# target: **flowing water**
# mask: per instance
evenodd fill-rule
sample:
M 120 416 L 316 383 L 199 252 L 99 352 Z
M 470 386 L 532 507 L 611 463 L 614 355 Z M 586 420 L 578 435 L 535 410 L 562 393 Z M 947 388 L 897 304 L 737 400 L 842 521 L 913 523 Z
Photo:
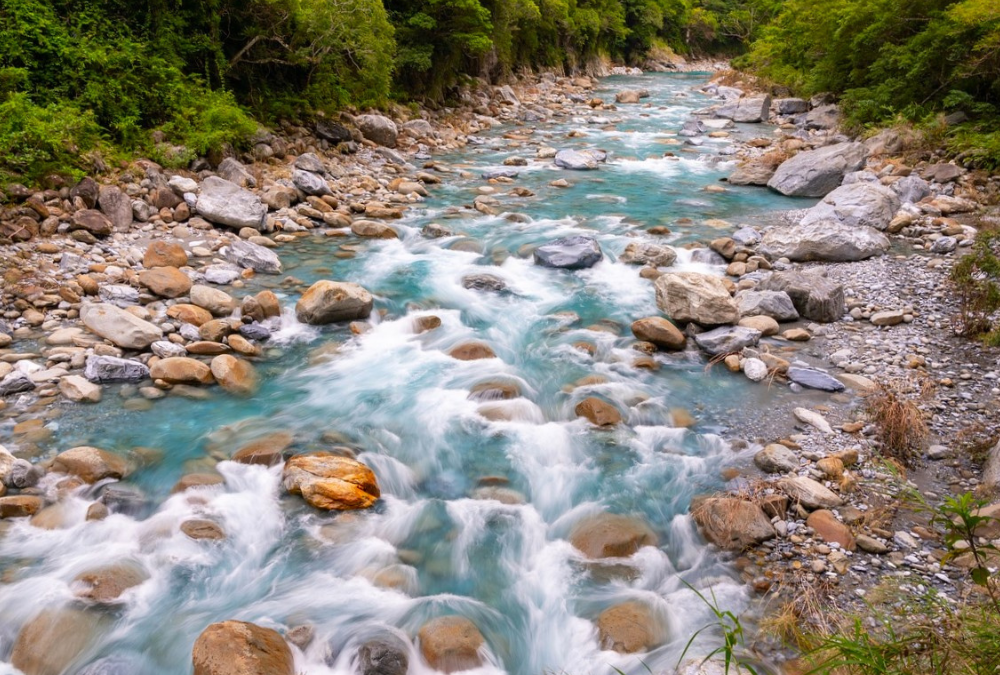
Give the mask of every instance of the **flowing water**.
M 524 166 L 516 183 L 537 193 L 528 199 L 500 196 L 503 210 L 528 216 L 511 220 L 453 208 L 470 204 L 486 172 L 514 153 L 532 158 L 536 146 L 503 138 L 503 132 L 523 133 L 530 125 L 495 130 L 459 152 L 435 158 L 458 170 L 399 223 L 400 240 L 365 241 L 351 260 L 331 255 L 343 239 L 316 237 L 281 249 L 286 271 L 307 282 L 322 278 L 357 281 L 373 292 L 380 315 L 372 331 L 355 337 L 344 326 L 316 329 L 299 325 L 287 310 L 267 361 L 257 365 L 265 381 L 259 394 L 245 401 L 214 390 L 208 402 L 167 396 L 147 410 L 129 410 L 111 387 L 100 405 L 69 408 L 48 423 L 58 450 L 87 443 L 146 460 L 124 484 L 143 496 L 99 523 L 84 521 L 95 487 L 65 500 L 63 528 L 45 530 L 17 521 L 0 540 L 0 656 L 7 658 L 19 628 L 42 608 L 72 605 L 74 576 L 119 560 L 140 564 L 151 577 L 107 610 L 75 672 L 181 675 L 191 672 L 191 646 L 208 623 L 235 618 L 282 630 L 309 622 L 317 636 L 295 659 L 299 673 L 356 673 L 356 645 L 385 629 L 413 638 L 426 619 L 458 613 L 475 621 L 489 644 L 482 672 L 539 675 L 546 671 L 586 674 L 661 672 L 674 666 L 686 642 L 712 615 L 684 582 L 715 595 L 722 607 L 742 611 L 750 598 L 726 561 L 702 542 L 686 512 L 691 496 L 721 487 L 720 468 L 737 456 L 722 438 L 732 408 L 766 409 L 771 392 L 717 368 L 710 370 L 695 351 L 655 355 L 659 370 L 637 369 L 628 326 L 636 318 L 657 314 L 652 284 L 615 259 L 634 236 L 652 225 L 667 225 L 674 234 L 656 239 L 678 246 L 728 233 L 703 224 L 710 218 L 745 224 L 802 204 L 759 189 L 730 187 L 724 195 L 703 191 L 730 170 L 724 152 L 732 139 L 709 139 L 700 149 L 670 144 L 690 112 L 710 102 L 695 90 L 705 76 L 690 74 L 607 79 L 598 93 L 608 99 L 621 87 L 649 88 L 651 107 L 627 106 L 607 114 L 618 126 L 607 132 L 584 117 L 537 125 L 529 139 L 556 147 L 598 147 L 610 151 L 609 163 L 593 173 L 558 171 L 547 161 Z M 293 431 L 298 450 L 348 443 L 376 473 L 384 496 L 372 511 L 339 515 L 318 512 L 280 489 L 280 469 L 220 462 L 225 485 L 171 495 L 170 488 L 183 474 L 209 467 L 248 440 L 279 429 Z M 566 539 L 575 522 L 601 511 L 638 515 L 655 530 L 660 543 L 633 555 L 630 572 L 589 565 Z M 593 618 L 604 608 L 634 598 L 650 605 L 668 630 L 668 642 L 651 653 L 624 655 L 600 650 Z M 542 269 L 518 254 L 524 246 L 579 232 L 597 236 L 607 258 L 589 271 Z M 524 398 L 493 404 L 508 421 L 489 421 L 468 394 L 475 384 L 492 380 L 517 384 Z M 575 404 L 588 395 L 602 396 L 624 412 L 627 424 L 599 431 L 573 414 Z M 526 499 L 522 505 L 472 497 L 481 478 L 501 477 Z M 228 533 L 223 542 L 193 541 L 178 529 L 190 517 L 211 518 Z M 470 339 L 489 343 L 499 358 L 465 363 L 446 356 L 447 349 Z M 485 271 L 505 279 L 509 291 L 501 294 L 464 289 L 462 276 Z M 297 298 L 275 280 L 257 278 L 248 292 L 271 283 L 289 309 Z M 692 430 L 673 426 L 673 409 L 685 408 L 699 420 Z M 433 221 L 461 234 L 429 240 L 419 230 Z M 441 328 L 417 335 L 413 320 L 429 314 L 441 318 Z M 723 270 L 697 263 L 681 248 L 675 269 Z M 413 647 L 410 674 L 431 672 Z M 740 128 L 744 137 L 771 133 L 770 127 Z M 558 177 L 572 182 L 566 190 L 547 186 Z M 9 429 L 0 427 L 0 440 L 10 444 Z M 574 345 L 591 344 L 593 356 Z M 569 386 L 594 374 L 590 384 Z

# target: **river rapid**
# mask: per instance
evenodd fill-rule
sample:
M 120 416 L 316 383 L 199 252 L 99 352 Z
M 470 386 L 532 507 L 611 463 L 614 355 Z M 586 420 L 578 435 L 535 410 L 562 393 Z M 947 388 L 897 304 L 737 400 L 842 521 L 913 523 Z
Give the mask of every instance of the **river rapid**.
M 736 613 L 749 607 L 751 596 L 728 560 L 702 541 L 687 511 L 692 497 L 723 487 L 722 469 L 754 450 L 729 447 L 734 409 L 764 415 L 775 392 L 708 363 L 697 350 L 656 354 L 640 369 L 629 326 L 635 319 L 659 315 L 652 283 L 616 258 L 636 236 L 674 246 L 680 255 L 672 270 L 724 271 L 683 246 L 730 234 L 737 225 L 764 222 L 777 211 L 811 205 L 757 188 L 725 185 L 734 141 L 772 133 L 767 125 L 743 125 L 693 147 L 677 134 L 692 112 L 714 101 L 696 90 L 707 81 L 704 73 L 605 78 L 596 94 L 609 101 L 622 88 L 646 88 L 652 94 L 639 105 L 479 134 L 465 149 L 433 159 L 450 170 L 428 198 L 395 223 L 400 239 L 352 241 L 316 235 L 279 249 L 287 273 L 307 283 L 323 278 L 358 282 L 376 296 L 371 330 L 356 336 L 343 324 L 321 329 L 297 323 L 292 308 L 297 297 L 279 278 L 255 278 L 244 291 L 272 287 L 287 309 L 258 369 L 264 384 L 254 397 L 242 400 L 213 389 L 208 401 L 169 396 L 144 409 L 122 404 L 135 394 L 131 387 L 111 387 L 100 404 L 68 407 L 48 422 L 59 450 L 87 444 L 126 454 L 141 467 L 118 486 L 120 507 L 102 521 L 85 520 L 99 486 L 86 486 L 63 501 L 61 527 L 41 529 L 19 519 L 0 536 L 0 655 L 7 659 L 19 629 L 40 610 L 75 605 L 74 580 L 82 571 L 126 561 L 149 577 L 110 606 L 92 610 L 84 655 L 66 672 L 90 675 L 190 674 L 192 644 L 208 624 L 234 618 L 285 632 L 298 625 L 312 625 L 314 638 L 295 653 L 296 671 L 314 675 L 358 673 L 357 645 L 386 630 L 406 639 L 410 675 L 434 672 L 421 657 L 415 635 L 433 617 L 455 614 L 471 619 L 486 638 L 485 663 L 476 673 L 600 675 L 671 672 L 690 637 L 713 617 L 691 586 Z M 347 446 L 376 473 L 383 497 L 370 511 L 338 514 L 317 511 L 281 488 L 281 469 L 225 462 L 240 445 L 278 430 L 293 433 L 292 452 Z M 591 562 L 568 542 L 574 526 L 600 512 L 630 515 L 650 526 L 658 541 L 627 559 Z M 637 655 L 601 649 L 594 620 L 603 610 L 628 601 L 642 602 L 663 630 L 660 646 Z M 526 250 L 574 233 L 597 237 L 606 258 L 589 270 L 571 271 L 537 267 Z M 488 173 L 514 154 L 530 159 L 513 185 L 498 184 L 499 216 L 468 209 Z M 538 146 L 606 149 L 609 161 L 592 172 L 569 172 L 533 158 Z M 601 430 L 573 413 L 577 402 L 597 395 L 619 408 L 625 423 Z M 223 485 L 171 494 L 171 488 L 185 473 L 213 470 L 225 477 Z M 178 527 L 190 518 L 209 518 L 227 533 L 222 541 L 191 540 Z M 448 349 L 469 339 L 489 344 L 498 358 L 464 362 L 447 356 Z M 522 394 L 509 400 L 484 401 L 469 392 L 486 382 L 501 382 Z M 507 289 L 499 293 L 464 288 L 462 278 L 483 271 L 503 279 Z M 429 223 L 442 224 L 456 235 L 429 239 L 420 230 Z M 418 334 L 414 321 L 433 314 L 441 327 Z M 690 653 L 703 654 L 714 646 L 709 631 Z M 507 196 L 514 186 L 531 189 L 533 197 Z M 643 230 L 664 226 L 672 233 L 653 237 Z M 548 185 L 561 177 L 571 184 L 564 189 Z

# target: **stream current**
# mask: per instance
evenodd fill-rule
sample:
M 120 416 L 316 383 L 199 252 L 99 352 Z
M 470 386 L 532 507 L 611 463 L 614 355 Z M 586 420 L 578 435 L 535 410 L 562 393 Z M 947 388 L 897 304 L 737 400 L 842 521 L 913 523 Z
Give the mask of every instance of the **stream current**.
M 726 152 L 736 137 L 770 136 L 772 127 L 740 124 L 729 138 L 709 138 L 698 148 L 676 135 L 692 111 L 714 102 L 698 92 L 705 74 L 605 78 L 596 94 L 609 101 L 622 88 L 646 88 L 652 95 L 641 104 L 483 133 L 462 150 L 433 158 L 454 170 L 399 222 L 399 240 L 362 240 L 353 259 L 331 255 L 343 239 L 315 236 L 279 249 L 287 273 L 309 283 L 322 278 L 359 282 L 377 298 L 372 330 L 356 337 L 343 324 L 317 330 L 294 321 L 296 295 L 276 278 L 255 278 L 243 293 L 271 286 L 287 311 L 259 369 L 264 385 L 252 399 L 236 399 L 215 388 L 206 402 L 168 396 L 145 410 L 130 410 L 111 386 L 99 405 L 70 407 L 48 423 L 56 450 L 87 444 L 130 455 L 141 467 L 117 487 L 128 492 L 121 508 L 101 522 L 84 519 L 98 485 L 63 500 L 63 528 L 41 529 L 19 520 L 0 536 L 0 658 L 7 659 L 19 629 L 42 609 L 74 605 L 72 580 L 83 571 L 125 560 L 141 567 L 150 578 L 101 613 L 87 647 L 68 672 L 92 675 L 188 675 L 193 642 L 209 623 L 237 618 L 280 630 L 310 623 L 316 635 L 305 651 L 295 650 L 297 673 L 349 675 L 357 672 L 357 644 L 386 629 L 408 639 L 410 675 L 432 673 L 416 647 L 416 632 L 430 618 L 454 613 L 472 619 L 486 638 L 485 664 L 477 673 L 603 675 L 670 671 L 693 633 L 711 620 L 711 611 L 685 584 L 714 595 L 721 607 L 741 612 L 751 599 L 729 562 L 702 541 L 687 511 L 691 497 L 723 487 L 721 469 L 739 456 L 723 439 L 733 409 L 765 412 L 774 391 L 707 363 L 696 350 L 654 354 L 658 370 L 636 369 L 630 322 L 658 314 L 652 283 L 616 258 L 636 236 L 675 246 L 680 256 L 672 269 L 722 273 L 724 267 L 695 262 L 683 245 L 732 233 L 710 222 L 761 223 L 776 211 L 810 205 L 757 188 L 726 186 L 725 193 L 705 192 L 733 168 Z M 294 434 L 294 451 L 349 445 L 377 475 L 383 499 L 369 512 L 321 513 L 280 488 L 281 469 L 219 461 L 254 438 L 283 429 Z M 659 541 L 613 567 L 589 562 L 567 541 L 574 524 L 601 511 L 637 516 L 651 527 Z M 600 649 L 594 619 L 602 610 L 632 599 L 648 605 L 666 628 L 667 640 L 651 652 L 627 655 Z M 597 237 L 606 258 L 588 271 L 553 270 L 534 265 L 524 248 L 576 233 Z M 513 185 L 498 185 L 502 215 L 487 216 L 468 209 L 486 173 L 513 154 L 530 158 Z M 533 158 L 538 146 L 607 149 L 609 162 L 593 172 L 568 172 Z M 494 404 L 508 421 L 486 419 L 469 391 L 486 380 L 515 384 L 523 396 Z M 626 423 L 600 430 L 573 413 L 580 399 L 597 395 L 617 406 Z M 180 531 L 180 522 L 195 517 L 217 521 L 228 535 L 220 542 L 194 541 Z M 523 505 L 473 497 L 483 477 L 498 477 L 525 499 Z M 170 489 L 184 473 L 214 470 L 226 479 L 216 487 L 171 495 Z M 488 343 L 498 358 L 465 362 L 448 357 L 447 350 L 469 339 Z M 461 278 L 482 271 L 504 279 L 506 293 L 464 289 Z M 461 235 L 427 239 L 420 228 L 435 221 Z M 413 328 L 416 317 L 439 316 L 441 327 L 418 335 Z M 698 420 L 692 428 L 675 426 L 681 408 Z M 528 187 L 536 196 L 521 198 L 504 195 L 512 187 Z M 665 225 L 672 234 L 652 238 L 643 231 Z M 599 115 L 609 117 L 614 128 L 588 122 Z M 527 142 L 503 138 L 532 129 Z M 568 189 L 548 186 L 559 177 L 570 181 Z M 11 443 L 9 427 L 0 427 L 0 442 Z

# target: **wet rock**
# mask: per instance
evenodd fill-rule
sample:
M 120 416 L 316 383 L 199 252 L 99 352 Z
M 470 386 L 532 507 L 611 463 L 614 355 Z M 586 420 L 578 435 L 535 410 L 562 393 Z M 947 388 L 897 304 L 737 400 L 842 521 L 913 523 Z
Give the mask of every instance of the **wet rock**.
M 740 319 L 738 307 L 721 278 L 701 273 L 687 272 L 685 273 L 668 273 L 661 276 L 655 281 L 656 301 L 659 308 L 672 320 L 682 322 L 694 322 L 707 326 L 736 323 Z
M 210 367 L 212 376 L 223 389 L 238 396 L 250 396 L 257 392 L 259 385 L 259 378 L 255 369 L 249 362 L 226 354 L 214 357 Z
M 796 367 L 791 367 L 787 369 L 786 374 L 789 380 L 807 388 L 830 392 L 838 392 L 845 390 L 845 385 L 834 377 L 822 371 L 808 368 Z
M 159 327 L 111 304 L 103 303 L 99 304 L 83 304 L 80 314 L 84 324 L 90 331 L 121 348 L 139 350 L 145 349 L 153 342 L 163 337 L 163 332 Z
M 278 632 L 249 623 L 237 621 L 225 621 L 209 625 L 198 637 L 193 647 L 192 656 L 194 675 L 295 675 L 293 653 Z
M 768 120 L 771 102 L 771 96 L 749 96 L 729 101 L 714 112 L 718 118 L 730 119 L 739 123 L 757 123 Z
M 60 393 L 70 401 L 86 403 L 96 403 L 100 401 L 102 396 L 100 386 L 94 384 L 83 377 L 74 375 L 64 377 L 60 380 L 59 387 Z
M 266 222 L 267 208 L 255 194 L 227 180 L 211 175 L 202 182 L 195 206 L 195 212 L 210 222 L 236 229 L 247 227 L 257 230 L 263 230 Z
M 458 345 L 449 350 L 448 355 L 458 360 L 467 361 L 496 358 L 494 351 L 488 345 L 478 342 L 466 342 Z
M 769 187 L 785 195 L 801 197 L 824 197 L 840 185 L 845 174 L 860 169 L 866 158 L 866 150 L 860 142 L 846 142 L 799 153 L 779 166 L 774 175 L 768 183 Z
M 463 277 L 462 282 L 463 287 L 467 289 L 473 290 L 493 292 L 504 292 L 507 288 L 507 284 L 503 279 L 495 275 L 483 273 L 478 273 Z
M 565 269 L 582 269 L 592 267 L 598 263 L 604 257 L 597 240 L 588 236 L 578 235 L 555 240 L 538 247 L 534 252 L 534 260 L 536 264 L 546 267 Z
M 149 244 L 143 258 L 143 267 L 150 269 L 157 267 L 185 267 L 188 263 L 188 256 L 181 244 L 159 240 Z
M 32 379 L 25 373 L 18 371 L 14 371 L 9 373 L 0 380 L 0 397 L 4 397 L 13 394 L 31 391 L 35 389 L 36 385 Z
M 387 634 L 367 641 L 361 645 L 358 651 L 359 668 L 361 675 L 407 675 L 409 663 L 409 654 L 408 645 L 404 643 L 402 639 L 392 634 Z
M 41 497 L 31 495 L 0 496 L 0 519 L 28 517 L 33 515 L 41 509 L 44 503 Z
M 152 269 L 145 270 L 139 273 L 138 277 L 139 283 L 157 296 L 168 298 L 175 298 L 188 293 L 192 287 L 192 283 L 189 277 L 175 267 L 157 267 Z
M 799 315 L 789 295 L 783 291 L 770 291 L 766 290 L 756 291 L 752 290 L 739 292 L 735 298 L 742 317 L 757 316 L 768 316 L 780 322 L 797 320 Z
M 638 601 L 629 601 L 611 607 L 605 610 L 597 617 L 598 641 L 601 649 L 627 654 L 652 650 L 666 640 L 667 632 L 663 622 L 650 606 Z
M 630 328 L 637 339 L 655 344 L 657 348 L 670 351 L 683 349 L 686 343 L 686 337 L 673 323 L 661 317 L 648 317 L 634 321 Z
M 763 290 L 773 290 L 787 293 L 798 313 L 809 320 L 826 323 L 837 321 L 847 312 L 843 287 L 826 277 L 814 273 L 798 272 L 781 272 L 772 274 L 757 287 Z
M 279 274 L 282 270 L 282 265 L 277 254 L 267 248 L 251 242 L 239 239 L 232 242 L 221 250 L 223 257 L 230 262 L 241 268 L 248 269 L 267 274 Z
M 454 616 L 447 616 L 431 620 L 422 626 L 418 635 L 421 653 L 431 668 L 447 673 L 475 668 L 483 664 L 479 651 L 486 641 L 474 623 L 464 617 Z
M 756 345 L 761 337 L 760 331 L 744 326 L 723 326 L 697 335 L 694 339 L 699 348 L 713 356 L 739 352 L 746 347 Z
M 571 544 L 590 559 L 629 557 L 643 546 L 657 546 L 657 537 L 645 523 L 633 517 L 606 513 L 601 513 L 584 519 L 574 527 L 570 535 Z
M 232 460 L 240 463 L 273 466 L 283 461 L 283 452 L 293 443 L 293 436 L 290 432 L 280 431 L 263 436 L 240 447 L 232 456 Z
M 849 528 L 838 520 L 831 511 L 824 509 L 819 509 L 810 514 L 806 521 L 806 525 L 814 529 L 816 534 L 828 543 L 838 543 L 842 549 L 853 552 L 856 548 L 855 539 Z
M 316 452 L 294 456 L 286 462 L 283 472 L 283 485 L 290 494 L 301 494 L 305 501 L 317 508 L 328 510 L 352 510 L 370 508 L 381 495 L 374 473 L 366 466 L 355 460 L 325 452 Z
M 784 257 L 794 261 L 853 262 L 884 254 L 889 248 L 890 241 L 879 231 L 867 226 L 850 227 L 833 220 L 818 220 L 786 227 L 773 227 L 764 234 L 760 251 L 772 259 Z
M 195 359 L 187 357 L 170 357 L 156 362 L 150 369 L 150 377 L 154 380 L 162 380 L 170 384 L 204 385 L 212 384 L 214 380 L 210 367 L 204 363 Z
M 355 124 L 365 138 L 379 145 L 390 148 L 396 147 L 398 135 L 398 129 L 395 123 L 388 118 L 381 115 L 369 114 L 355 117 Z
M 52 461 L 50 469 L 53 472 L 73 475 L 90 484 L 109 478 L 121 479 L 128 474 L 128 464 L 123 458 L 113 453 L 97 448 L 89 446 L 78 446 L 58 454 Z
M 137 382 L 149 378 L 149 368 L 139 361 L 109 356 L 89 355 L 85 363 L 84 377 L 91 382 L 99 383 L 120 382 Z
M 655 267 L 667 267 L 674 264 L 678 255 L 672 248 L 646 242 L 631 242 L 626 247 L 618 261 L 628 264 L 643 265 Z
M 589 151 L 561 150 L 556 153 L 554 160 L 556 166 L 569 170 L 597 170 L 599 161 L 598 157 L 593 153 Z
M 89 570 L 78 575 L 74 580 L 77 586 L 75 593 L 76 597 L 98 603 L 105 604 L 117 602 L 124 592 L 139 585 L 149 578 L 144 569 L 135 563 L 125 562 Z
M 11 656 L 11 664 L 25 675 L 62 675 L 91 644 L 99 629 L 99 615 L 76 609 L 45 609 L 28 622 L 21 630 L 15 642 Z
M 795 470 L 799 468 L 800 462 L 796 454 L 784 445 L 776 444 L 770 444 L 755 454 L 754 459 L 755 465 L 763 471 L 770 473 L 787 473 Z
M 189 489 L 206 488 L 225 483 L 223 477 L 217 474 L 205 473 L 193 473 L 181 477 L 171 490 L 171 494 L 185 491 Z
M 808 509 L 825 509 L 834 508 L 841 505 L 843 501 L 840 497 L 818 482 L 803 476 L 796 476 L 783 479 L 777 484 L 793 502 L 797 502 Z
M 706 499 L 698 503 L 692 514 L 705 538 L 722 549 L 739 551 L 775 537 L 776 533 L 768 517 L 758 505 L 752 502 L 736 498 L 726 497 Z
M 302 296 L 296 305 L 296 316 L 300 322 L 315 325 L 322 325 L 330 323 L 363 319 L 369 316 L 373 307 L 373 296 L 365 289 L 356 283 L 321 280 L 313 284 Z
M 580 417 L 584 417 L 597 426 L 612 426 L 622 422 L 622 415 L 614 405 L 595 397 L 588 397 L 577 404 L 574 410 L 575 414 Z
M 354 235 L 361 237 L 383 239 L 394 239 L 398 238 L 398 234 L 393 228 L 386 224 L 370 220 L 357 220 L 351 223 L 351 230 Z
M 293 185 L 307 195 L 319 196 L 333 194 L 325 179 L 315 173 L 298 169 L 293 171 L 292 178 Z
M 180 524 L 180 531 L 193 540 L 205 540 L 220 541 L 226 538 L 225 531 L 216 523 L 212 521 L 203 519 L 191 519 Z

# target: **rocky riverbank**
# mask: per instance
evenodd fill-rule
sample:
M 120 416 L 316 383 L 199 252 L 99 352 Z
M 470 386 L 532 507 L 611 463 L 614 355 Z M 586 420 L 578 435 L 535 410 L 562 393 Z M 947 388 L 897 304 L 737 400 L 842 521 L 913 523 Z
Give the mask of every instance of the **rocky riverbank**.
M 878 382 L 902 380 L 904 396 L 920 389 L 932 436 L 921 447 L 927 469 L 912 479 L 930 501 L 979 484 L 958 440 L 968 429 L 997 429 L 1000 400 L 998 355 L 952 336 L 953 295 L 945 279 L 951 263 L 970 244 L 982 211 L 1000 189 L 997 179 L 929 158 L 915 162 L 905 158 L 906 139 L 890 131 L 861 142 L 839 133 L 837 108 L 830 100 L 773 99 L 728 86 L 707 87 L 718 103 L 692 117 L 665 155 L 670 158 L 710 141 L 747 133 L 744 125 L 773 122 L 767 133 L 725 148 L 726 157 L 741 161 L 728 182 L 824 200 L 775 224 L 713 223 L 722 236 L 690 246 L 692 259 L 717 267 L 719 274 L 672 270 L 679 252 L 662 240 L 667 228 L 650 226 L 619 256 L 654 286 L 662 316 L 634 317 L 634 369 L 655 370 L 666 355 L 688 352 L 767 387 L 788 387 L 792 393 L 762 419 L 758 410 L 733 411 L 733 446 L 758 448 L 753 467 L 737 466 L 730 493 L 697 501 L 692 510 L 707 539 L 725 550 L 751 551 L 737 560 L 748 582 L 761 593 L 823 582 L 834 601 L 846 603 L 890 572 L 950 591 L 964 578 L 961 568 L 939 565 L 941 546 L 930 529 L 895 507 L 905 482 L 880 462 L 875 433 L 859 402 Z M 86 518 L 99 520 L 122 509 L 129 496 L 113 486 L 145 458 L 123 458 L 98 447 L 56 448 L 49 441 L 62 406 L 96 403 L 114 389 L 130 409 L 148 409 L 165 397 L 205 398 L 214 386 L 234 396 L 252 396 L 275 353 L 268 341 L 289 322 L 320 326 L 341 323 L 362 335 L 383 319 L 368 288 L 327 278 L 308 285 L 284 274 L 282 255 L 306 237 L 325 236 L 336 258 L 354 258 L 363 240 L 399 238 L 395 223 L 461 173 L 435 156 L 479 141 L 475 133 L 507 124 L 511 153 L 502 170 L 488 174 L 464 213 L 510 214 L 531 191 L 517 185 L 520 167 L 543 162 L 573 171 L 601 171 L 607 152 L 551 147 L 524 128 L 574 116 L 604 128 L 620 107 L 646 105 L 642 89 L 620 90 L 614 103 L 594 96 L 595 80 L 544 75 L 504 87 L 470 86 L 459 109 L 359 115 L 261 133 L 251 152 L 173 172 L 143 160 L 97 182 L 91 178 L 38 191 L 7 185 L 0 227 L 4 282 L 0 304 L 0 415 L 8 448 L 0 449 L 0 518 L 28 518 L 41 529 L 61 526 L 66 499 L 96 484 Z M 382 495 L 375 473 L 331 436 L 327 449 L 289 456 L 292 437 L 277 431 L 239 448 L 223 460 L 282 467 L 283 491 L 323 512 L 370 509 Z M 209 627 L 195 645 L 195 673 L 216 673 L 232 650 L 271 672 L 292 672 L 288 642 L 308 644 L 309 626 L 280 635 L 249 623 L 227 622 Z M 641 521 L 588 520 L 568 538 L 587 560 L 625 559 L 658 539 Z M 479 664 L 483 637 L 474 624 L 433 620 L 419 632 L 422 658 L 446 673 Z M 626 603 L 606 609 L 595 621 L 602 645 L 619 652 L 647 651 L 663 641 L 648 607 Z M 81 617 L 46 612 L 20 630 L 13 663 L 27 673 L 51 670 L 52 640 Z M 516 252 L 544 267 L 575 270 L 593 267 L 607 256 L 593 237 L 575 235 Z M 596 395 L 578 401 L 573 412 L 601 428 L 624 424 L 631 411 Z M 506 419 L 517 411 L 496 402 L 522 398 L 518 388 L 492 381 L 476 393 L 486 419 Z M 107 590 L 112 600 L 144 579 L 120 568 L 105 575 L 89 570 L 82 597 Z M 189 539 L 213 541 L 228 536 L 212 519 L 191 519 L 181 526 Z M 405 650 L 375 640 L 360 651 L 377 673 L 384 658 L 405 658 Z M 464 361 L 494 358 L 490 344 L 470 341 L 449 348 L 450 357 Z M 524 497 L 501 484 L 484 485 L 477 497 L 517 504 Z M 502 293 L 504 280 L 486 273 L 462 280 L 467 289 Z M 222 481 L 212 472 L 191 472 L 174 489 L 180 492 Z M 269 276 L 299 300 L 286 305 L 259 281 Z M 453 235 L 448 225 L 433 222 L 422 232 L 429 240 Z M 440 328 L 439 316 L 421 316 L 415 334 Z M 688 411 L 675 410 L 675 426 L 695 424 Z M 80 644 L 56 655 L 67 664 L 80 654 Z M 549 186 L 561 190 L 569 178 L 557 178 Z

